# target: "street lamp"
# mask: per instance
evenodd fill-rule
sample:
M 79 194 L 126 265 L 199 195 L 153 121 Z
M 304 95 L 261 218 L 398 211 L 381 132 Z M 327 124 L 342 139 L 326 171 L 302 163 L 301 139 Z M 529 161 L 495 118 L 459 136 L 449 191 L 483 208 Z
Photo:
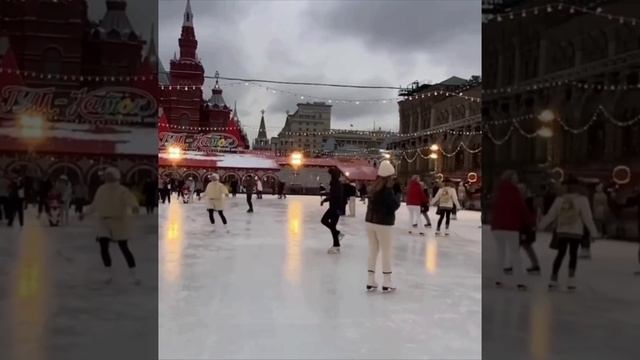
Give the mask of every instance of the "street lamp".
M 435 152 L 436 151 L 440 150 L 439 149 L 439 146 L 436 144 L 434 144 L 430 146 L 430 150 Z
M 548 123 L 556 119 L 556 115 L 554 111 L 549 109 L 545 109 L 538 115 L 538 119 L 543 122 L 546 123 Z
M 176 146 L 170 146 L 168 149 L 168 154 L 170 159 L 174 160 L 178 160 L 182 158 L 182 150 L 180 147 Z

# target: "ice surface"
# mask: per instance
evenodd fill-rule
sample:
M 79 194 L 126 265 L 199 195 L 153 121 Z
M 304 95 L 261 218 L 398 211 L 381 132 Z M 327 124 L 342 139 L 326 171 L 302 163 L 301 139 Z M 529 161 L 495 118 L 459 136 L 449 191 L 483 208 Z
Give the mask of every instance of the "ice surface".
M 568 360 L 573 359 L 589 360 L 608 359 L 640 359 L 640 349 L 637 342 L 640 325 L 640 276 L 634 276 L 633 272 L 639 270 L 637 260 L 638 244 L 609 240 L 599 240 L 592 245 L 592 260 L 578 259 L 577 272 L 577 291 L 569 293 L 565 290 L 568 271 L 568 254 L 565 258 L 559 276 L 559 281 L 562 288 L 558 291 L 549 293 L 546 288 L 556 251 L 549 249 L 550 235 L 541 232 L 534 246 L 540 258 L 542 276 L 526 276 L 526 283 L 532 288 L 526 292 L 519 292 L 511 286 L 504 289 L 496 289 L 493 285 L 498 267 L 495 244 L 490 230 L 485 228 L 483 234 L 483 305 L 482 314 L 483 358 L 500 359 Z M 521 257 L 526 268 L 531 264 L 522 251 Z
M 346 235 L 340 255 L 327 255 L 326 250 L 331 246 L 330 233 L 318 222 L 327 205 L 321 208 L 319 197 L 289 197 L 281 201 L 270 195 L 254 202 L 255 213 L 248 215 L 244 196 L 229 200 L 226 212 L 231 233 L 224 233 L 218 217 L 215 226 L 210 225 L 204 203 L 183 204 L 175 200 L 160 208 L 159 321 L 160 359 L 177 359 L 265 358 L 274 359 L 479 359 L 481 351 L 481 270 L 479 212 L 461 212 L 457 221 L 452 221 L 451 237 L 434 238 L 434 231 L 428 228 L 424 237 L 409 235 L 408 212 L 404 205 L 398 210 L 395 231 L 394 280 L 399 289 L 393 294 L 369 293 L 364 290 L 367 274 L 367 240 L 364 231 L 364 206 L 358 202 L 357 218 L 342 217 L 338 226 Z
M 116 246 L 111 247 L 114 271 L 114 282 L 110 285 L 103 284 L 104 272 L 95 238 L 95 227 L 91 216 L 80 223 L 73 217 L 69 226 L 54 228 L 44 225 L 46 219 L 37 220 L 32 207 L 26 214 L 25 227 L 7 228 L 3 221 L 0 227 L 0 315 L 0 359 L 34 360 L 57 359 L 73 360 L 78 359 L 147 359 L 157 345 L 157 216 L 138 215 L 130 247 L 136 259 L 138 274 L 142 281 L 142 286 L 135 286 L 129 282 L 126 265 Z

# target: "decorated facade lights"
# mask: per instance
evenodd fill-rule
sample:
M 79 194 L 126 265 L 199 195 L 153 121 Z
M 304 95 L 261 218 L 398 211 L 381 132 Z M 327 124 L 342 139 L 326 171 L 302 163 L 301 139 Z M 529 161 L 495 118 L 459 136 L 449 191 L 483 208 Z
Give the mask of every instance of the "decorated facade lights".
M 45 79 L 49 80 L 54 79 L 60 81 L 74 81 L 89 82 L 93 81 L 100 82 L 112 82 L 135 81 L 157 80 L 157 76 L 154 74 L 127 76 L 115 76 L 93 75 L 66 74 L 35 72 L 37 71 L 15 69 L 0 67 L 0 73 L 16 74 L 25 77 L 23 78 L 41 79 Z
M 21 137 L 31 143 L 40 141 L 45 138 L 46 125 L 46 121 L 44 115 L 34 112 L 22 113 L 18 118 L 18 126 L 20 130 Z
M 626 84 L 622 85 L 600 84 L 586 83 L 582 81 L 571 80 L 567 79 L 568 80 L 542 81 L 536 82 L 528 85 L 518 86 L 510 86 L 501 88 L 489 89 L 483 89 L 482 94 L 510 94 L 523 91 L 533 91 L 556 87 L 567 86 L 572 86 L 584 89 L 590 89 L 606 91 L 622 91 L 640 89 L 640 84 L 632 85 Z
M 603 12 L 601 7 L 594 10 L 584 7 L 577 6 L 560 3 L 555 3 L 551 4 L 543 5 L 525 9 L 511 11 L 506 13 L 496 14 L 483 14 L 483 22 L 500 22 L 525 18 L 530 15 L 536 16 L 539 15 L 547 15 L 554 12 L 567 12 L 570 14 L 588 14 L 597 16 L 622 24 L 636 26 L 640 24 L 640 19 L 625 16 L 615 15 Z
M 181 159 L 183 155 L 182 153 L 183 153 L 181 148 L 177 146 L 171 146 L 168 148 L 168 152 L 169 158 L 173 160 L 174 161 L 180 160 Z

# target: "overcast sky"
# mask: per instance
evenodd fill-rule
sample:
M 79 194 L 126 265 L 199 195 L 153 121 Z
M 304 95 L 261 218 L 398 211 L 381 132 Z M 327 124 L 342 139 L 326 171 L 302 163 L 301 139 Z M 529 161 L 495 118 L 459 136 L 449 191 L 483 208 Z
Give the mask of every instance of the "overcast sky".
M 310 81 L 369 85 L 404 86 L 416 80 L 438 82 L 455 75 L 466 79 L 481 72 L 481 2 L 476 0 L 409 1 L 219 1 L 191 0 L 199 55 L 207 75 L 213 76 L 217 69 L 222 76 L 292 81 Z M 275 136 L 285 122 L 285 110 L 295 111 L 297 102 L 305 101 L 290 95 L 276 94 L 249 86 L 231 86 L 225 80 L 222 84 L 226 101 L 231 107 L 236 100 L 240 118 L 251 141 L 256 136 L 260 118 L 260 110 L 264 108 L 268 137 Z M 371 129 L 374 123 L 387 129 L 398 129 L 398 108 L 396 103 L 381 104 L 334 104 L 332 111 L 332 128 L 340 128 Z M 186 0 L 159 0 L 159 55 L 165 67 L 169 71 L 169 61 L 178 50 L 178 43 Z M 396 90 L 341 89 L 322 87 L 271 85 L 275 88 L 308 95 L 337 99 L 368 99 L 391 98 L 397 95 Z M 209 98 L 213 80 L 206 80 L 205 97 Z

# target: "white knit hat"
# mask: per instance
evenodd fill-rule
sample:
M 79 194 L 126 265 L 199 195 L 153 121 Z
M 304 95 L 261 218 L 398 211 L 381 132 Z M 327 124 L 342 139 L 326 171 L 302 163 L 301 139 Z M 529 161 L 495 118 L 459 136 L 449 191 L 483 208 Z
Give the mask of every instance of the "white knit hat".
M 395 170 L 393 166 L 388 160 L 383 160 L 380 164 L 378 168 L 378 176 L 383 177 L 387 177 L 391 176 L 395 174 Z
M 113 167 L 109 167 L 105 170 L 104 175 L 105 173 L 105 179 L 108 176 L 114 179 L 115 180 L 120 180 L 121 177 L 120 172 L 117 168 Z

